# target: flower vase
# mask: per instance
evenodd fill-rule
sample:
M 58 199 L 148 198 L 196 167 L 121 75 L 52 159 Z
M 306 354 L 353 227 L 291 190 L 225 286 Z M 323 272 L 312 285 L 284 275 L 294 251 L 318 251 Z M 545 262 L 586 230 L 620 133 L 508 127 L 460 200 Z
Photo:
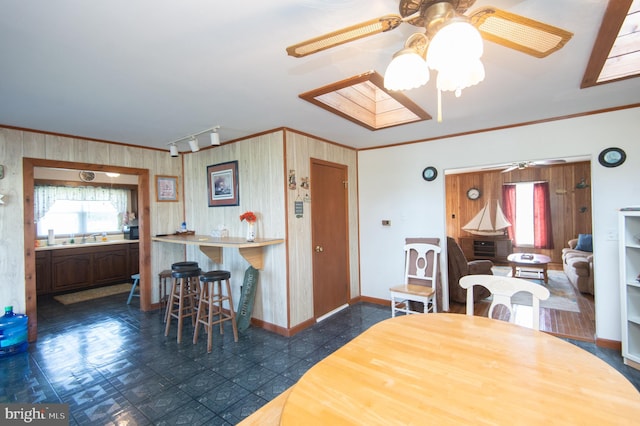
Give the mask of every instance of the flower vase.
M 255 239 L 255 224 L 252 222 L 247 222 L 248 226 L 247 229 L 246 240 L 250 242 L 253 242 Z

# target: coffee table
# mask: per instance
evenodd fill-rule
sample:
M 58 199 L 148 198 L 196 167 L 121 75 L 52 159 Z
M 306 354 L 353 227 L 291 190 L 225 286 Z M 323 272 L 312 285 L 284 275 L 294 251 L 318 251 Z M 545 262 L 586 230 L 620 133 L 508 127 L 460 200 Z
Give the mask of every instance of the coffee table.
M 512 277 L 521 277 L 521 272 L 533 272 L 538 274 L 538 279 L 540 279 L 540 274 L 542 274 L 542 278 L 546 284 L 548 281 L 548 273 L 547 275 L 548 264 L 551 260 L 549 256 L 539 254 L 519 253 L 512 253 L 507 258 L 512 269 Z

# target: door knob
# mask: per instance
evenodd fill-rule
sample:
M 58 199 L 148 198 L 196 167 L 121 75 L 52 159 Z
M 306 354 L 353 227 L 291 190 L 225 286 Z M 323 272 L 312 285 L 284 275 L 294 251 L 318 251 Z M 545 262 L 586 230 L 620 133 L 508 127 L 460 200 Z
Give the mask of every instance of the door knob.
M 318 245 L 318 246 L 315 247 L 315 251 L 318 253 L 321 252 L 323 252 L 323 247 Z

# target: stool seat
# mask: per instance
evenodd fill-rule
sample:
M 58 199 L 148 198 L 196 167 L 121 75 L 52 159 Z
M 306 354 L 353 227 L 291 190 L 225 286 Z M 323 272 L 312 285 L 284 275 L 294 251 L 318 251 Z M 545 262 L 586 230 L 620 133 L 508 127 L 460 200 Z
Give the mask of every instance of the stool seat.
M 201 273 L 201 269 L 199 268 L 193 268 L 193 267 L 189 269 L 173 270 L 171 274 L 173 278 L 185 278 L 196 277 L 200 275 Z
M 136 274 L 131 275 L 131 279 L 135 280 L 134 281 L 130 292 L 127 300 L 127 304 L 130 304 L 132 297 L 140 297 L 139 293 L 136 294 L 135 291 L 136 287 L 138 287 L 139 282 L 140 278 L 140 274 L 138 273 Z
M 174 271 L 180 271 L 178 270 L 197 268 L 199 267 L 198 262 L 192 261 L 182 261 L 184 262 L 179 262 L 173 263 L 170 268 Z
M 205 282 L 209 282 L 229 279 L 231 275 L 229 271 L 220 270 L 216 270 L 214 271 L 209 271 L 205 273 L 200 276 L 200 281 Z

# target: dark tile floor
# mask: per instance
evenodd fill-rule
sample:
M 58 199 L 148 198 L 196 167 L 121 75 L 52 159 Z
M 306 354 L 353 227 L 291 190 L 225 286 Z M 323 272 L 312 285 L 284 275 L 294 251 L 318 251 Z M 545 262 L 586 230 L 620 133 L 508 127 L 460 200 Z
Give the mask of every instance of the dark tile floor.
M 293 384 L 309 367 L 377 322 L 390 317 L 389 307 L 362 303 L 352 306 L 289 339 L 254 327 L 240 334 L 239 342 L 234 342 L 230 326 L 226 327 L 224 335 L 214 334 L 214 347 L 211 355 L 206 352 L 206 333 L 195 346 L 190 341 L 191 325 L 186 326 L 182 344 L 176 344 L 176 326 L 172 324 L 170 336 L 164 337 L 164 325 L 158 312 L 143 313 L 138 310 L 137 299 L 126 306 L 127 293 L 82 303 L 64 306 L 53 300 L 39 300 L 38 309 L 39 339 L 30 346 L 28 352 L 0 359 L 0 403 L 69 403 L 72 425 L 173 425 L 219 425 L 236 424 Z M 623 365 L 619 353 L 586 342 L 572 342 L 602 358 L 619 370 L 640 390 L 640 372 Z

